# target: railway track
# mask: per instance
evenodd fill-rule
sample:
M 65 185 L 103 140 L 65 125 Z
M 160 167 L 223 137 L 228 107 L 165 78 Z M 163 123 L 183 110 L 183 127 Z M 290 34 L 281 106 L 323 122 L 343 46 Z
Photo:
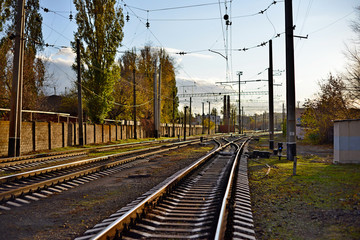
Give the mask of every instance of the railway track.
M 82 158 L 89 155 L 89 153 L 110 151 L 123 149 L 127 148 L 129 149 L 138 147 L 142 147 L 150 145 L 154 146 L 164 144 L 171 140 L 164 140 L 160 141 L 150 141 L 131 143 L 120 144 L 116 144 L 101 146 L 87 148 L 83 148 L 66 151 L 56 152 L 52 152 L 40 154 L 30 155 L 26 155 L 18 157 L 4 158 L 0 158 L 0 172 L 13 172 L 20 171 L 26 168 L 32 168 L 37 167 L 42 165 L 55 164 L 60 162 L 64 162 Z
M 76 240 L 95 239 L 222 239 L 255 239 L 255 233 L 253 229 L 252 220 L 250 197 L 247 179 L 247 157 L 241 154 L 246 141 L 242 141 L 241 148 L 233 142 L 224 144 L 211 153 L 205 156 L 186 169 L 178 172 L 131 203 L 121 209 L 86 232 L 82 237 L 76 238 Z
M 32 200 L 36 200 L 56 192 L 60 192 L 77 186 L 84 183 L 112 173 L 135 165 L 141 163 L 141 159 L 146 157 L 152 155 L 173 150 L 190 145 L 199 143 L 199 140 L 191 140 L 184 142 L 178 142 L 160 146 L 156 146 L 144 149 L 140 149 L 98 157 L 78 161 L 19 173 L 6 176 L 0 177 L 0 209 L 4 210 L 8 210 L 12 207 L 28 203 Z

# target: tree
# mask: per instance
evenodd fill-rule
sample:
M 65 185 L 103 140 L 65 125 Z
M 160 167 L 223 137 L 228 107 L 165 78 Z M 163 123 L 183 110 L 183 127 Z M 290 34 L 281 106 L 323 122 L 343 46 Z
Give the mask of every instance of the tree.
M 11 13 L 11 0 L 2 0 L 0 3 L 0 32 L 2 32 L 5 23 L 8 19 Z
M 359 107 L 360 105 L 359 101 L 360 97 L 360 5 L 357 9 L 358 13 L 358 17 L 357 21 L 354 21 L 351 26 L 354 32 L 357 36 L 352 47 L 347 47 L 346 51 L 346 55 L 348 59 L 348 63 L 346 69 L 345 78 L 349 86 L 347 87 L 349 95 L 353 100 L 353 105 Z
M 328 143 L 332 142 L 333 126 L 333 120 L 340 119 L 349 119 L 354 117 L 357 115 L 350 108 L 350 101 L 346 94 L 346 85 L 341 77 L 330 74 L 328 78 L 323 83 L 319 83 L 320 91 L 315 99 L 307 99 L 304 105 L 305 109 L 305 112 L 302 116 L 302 122 L 306 127 L 306 133 L 305 137 L 312 142 L 317 143 Z
M 24 56 L 23 77 L 23 109 L 32 109 L 39 108 L 43 94 L 43 88 L 47 79 L 46 78 L 46 67 L 42 59 L 36 56 L 37 52 L 43 50 L 42 18 L 39 12 L 39 0 L 27 0 L 25 7 L 25 28 L 24 32 L 25 40 Z M 6 29 L 7 35 L 0 40 L 0 59 L 1 89 L 4 96 L 0 103 L 8 108 L 9 104 L 12 74 L 12 58 L 14 49 L 12 37 L 15 27 L 15 18 L 16 14 L 9 14 L 9 10 L 12 13 L 16 12 L 16 1 L 9 1 L 7 0 L 0 3 L 0 29 L 3 29 L 6 24 L 8 24 Z
M 136 75 L 136 84 L 137 108 L 137 117 L 147 126 L 152 126 L 153 114 L 153 102 L 154 94 L 153 89 L 154 79 L 155 61 L 161 65 L 161 118 L 162 122 L 172 122 L 173 110 L 173 95 L 177 93 L 175 77 L 175 67 L 172 59 L 164 49 L 153 48 L 150 46 L 145 46 L 138 55 L 135 48 L 134 50 L 125 52 L 119 60 L 119 64 L 121 69 L 121 78 L 115 85 L 115 92 L 114 90 L 115 102 L 119 104 L 114 106 L 112 112 L 115 118 L 131 119 L 132 114 L 133 74 L 133 69 L 135 69 Z M 177 97 L 175 97 L 175 117 L 178 118 L 177 108 L 179 103 Z M 156 74 L 160 74 L 158 70 Z
M 115 6 L 117 0 L 74 0 L 75 6 L 78 12 L 76 16 L 76 21 L 78 25 L 77 31 L 74 35 L 75 39 L 80 39 L 80 53 L 82 64 L 82 68 L 85 102 L 88 107 L 88 113 L 92 122 L 96 123 L 100 123 L 104 120 L 114 103 L 114 99 L 112 95 L 116 80 L 120 79 L 120 67 L 115 62 L 116 49 L 120 46 L 123 36 L 122 30 L 124 23 L 122 9 Z M 72 44 L 74 51 L 76 50 L 76 40 Z
M 207 129 L 209 125 L 209 119 L 207 118 L 205 119 L 204 120 L 204 125 Z M 215 123 L 214 122 L 210 120 L 210 130 L 215 129 Z

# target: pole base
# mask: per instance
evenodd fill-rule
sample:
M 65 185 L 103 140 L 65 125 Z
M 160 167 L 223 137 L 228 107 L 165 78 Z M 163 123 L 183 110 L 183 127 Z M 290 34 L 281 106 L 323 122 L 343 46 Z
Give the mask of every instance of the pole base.
M 269 140 L 269 149 L 272 150 L 274 149 L 274 140 Z
M 8 147 L 8 157 L 15 157 L 16 151 L 16 138 L 9 137 L 11 138 L 9 138 Z
M 294 161 L 294 159 L 296 156 L 296 143 L 287 143 L 287 159 L 291 161 Z

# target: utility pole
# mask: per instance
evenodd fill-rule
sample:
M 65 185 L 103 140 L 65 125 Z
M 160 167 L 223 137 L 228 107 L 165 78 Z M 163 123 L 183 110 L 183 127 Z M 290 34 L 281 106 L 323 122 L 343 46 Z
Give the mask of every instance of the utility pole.
M 286 90 L 287 124 L 287 159 L 293 161 L 296 159 L 296 133 L 295 110 L 295 81 L 294 58 L 293 28 L 294 29 L 293 23 L 292 4 L 292 0 L 285 0 L 285 16 L 286 50 Z M 293 167 L 296 168 L 296 166 Z
M 227 124 L 227 99 L 226 94 L 223 99 L 223 125 L 226 126 Z
M 153 86 L 154 92 L 154 137 L 157 138 L 158 138 L 158 119 L 157 121 L 158 115 L 158 105 L 157 86 L 157 62 L 155 59 L 154 64 L 154 88 Z
M 263 116 L 263 121 L 262 125 L 264 125 L 262 127 L 265 132 L 265 114 L 266 114 L 264 111 Z
M 239 121 L 241 119 L 241 123 L 239 122 L 239 134 L 242 134 L 243 132 L 243 114 L 240 108 L 239 111 Z
M 185 106 L 184 109 L 184 141 L 186 141 L 186 114 L 188 106 Z
M 241 117 L 242 117 L 241 121 L 242 119 L 241 124 L 241 130 L 242 128 L 241 134 L 243 134 L 244 128 L 244 118 L 243 120 L 244 116 L 244 108 L 242 105 L 242 112 L 241 110 L 242 114 Z
M 215 108 L 215 122 L 214 120 L 215 126 L 214 132 L 216 135 L 216 129 L 217 115 L 217 111 Z
M 255 129 L 254 129 L 256 132 L 257 128 L 257 114 L 255 112 Z
M 192 120 L 191 122 L 192 118 L 192 97 L 190 97 L 190 101 L 189 116 L 189 136 L 191 136 L 192 126 Z
M 161 66 L 161 62 L 159 65 L 158 88 L 158 102 L 157 115 L 158 113 L 157 118 L 157 123 L 158 129 L 157 127 L 158 133 L 158 137 L 160 137 L 161 130 L 160 132 L 161 126 L 161 72 L 162 74 L 161 68 L 162 70 Z
M 268 79 L 269 99 L 269 149 L 272 150 L 274 149 L 274 106 L 273 87 L 273 59 L 272 44 L 272 40 L 269 40 L 269 60 Z
M 239 86 L 238 85 L 239 97 L 238 108 L 239 110 L 239 134 L 243 133 L 242 132 L 241 123 L 241 85 L 240 78 L 241 80 L 240 76 L 244 73 L 241 71 L 240 71 L 237 73 L 239 77 L 239 84 L 238 82 Z
M 230 95 L 227 95 L 227 115 L 228 121 L 227 119 L 228 125 L 228 133 L 230 133 Z
M 202 134 L 204 134 L 204 102 L 202 102 Z
M 208 124 L 208 135 L 210 135 L 210 119 L 211 121 L 210 114 L 211 114 L 210 109 L 210 101 L 208 101 L 209 105 L 209 111 Z
M 282 107 L 282 124 L 284 127 L 285 121 L 285 106 L 283 102 Z
M 137 139 L 137 129 L 136 112 L 136 93 L 135 72 L 135 67 L 133 70 L 133 113 L 134 129 L 134 139 Z
M 24 56 L 24 40 L 22 36 L 20 47 L 21 47 L 20 51 L 21 53 L 20 58 L 21 56 L 20 65 L 20 76 L 18 88 L 19 93 L 18 96 L 18 107 L 17 112 L 19 121 L 17 123 L 17 131 L 16 150 L 16 156 L 20 156 L 21 152 L 21 136 L 22 116 L 22 107 L 23 87 L 23 76 Z M 24 30 L 25 25 L 25 21 L 26 20 L 22 21 L 22 27 Z
M 173 92 L 173 113 L 172 120 L 173 124 L 172 129 L 173 127 L 172 136 L 173 137 L 175 137 L 175 89 Z
M 20 156 L 20 139 L 21 135 L 22 109 L 22 90 L 23 64 L 24 42 L 24 37 L 23 37 L 25 17 L 24 12 L 24 8 L 25 0 L 18 0 L 17 3 L 16 30 L 15 43 L 15 49 L 13 61 L 13 74 L 11 94 L 11 103 L 10 119 L 9 132 L 8 155 L 9 157 Z
M 79 131 L 79 145 L 82 146 L 84 145 L 83 134 L 83 118 L 82 99 L 82 92 L 81 73 L 81 65 L 80 46 L 80 40 L 78 39 L 76 40 L 77 48 L 77 76 L 78 94 L 78 113 Z
M 231 116 L 232 114 L 232 121 L 234 129 L 234 133 L 235 131 L 235 111 L 233 108 L 232 112 Z

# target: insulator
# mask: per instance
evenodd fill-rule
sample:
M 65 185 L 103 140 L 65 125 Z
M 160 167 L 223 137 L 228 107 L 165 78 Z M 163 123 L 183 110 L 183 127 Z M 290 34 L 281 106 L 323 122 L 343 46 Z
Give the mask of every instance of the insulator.
M 126 21 L 129 22 L 130 18 L 130 17 L 127 13 L 126 17 Z
M 73 20 L 73 16 L 71 10 L 70 13 L 69 18 L 71 22 Z
M 150 27 L 150 23 L 148 22 L 146 22 L 146 27 L 149 28 Z

